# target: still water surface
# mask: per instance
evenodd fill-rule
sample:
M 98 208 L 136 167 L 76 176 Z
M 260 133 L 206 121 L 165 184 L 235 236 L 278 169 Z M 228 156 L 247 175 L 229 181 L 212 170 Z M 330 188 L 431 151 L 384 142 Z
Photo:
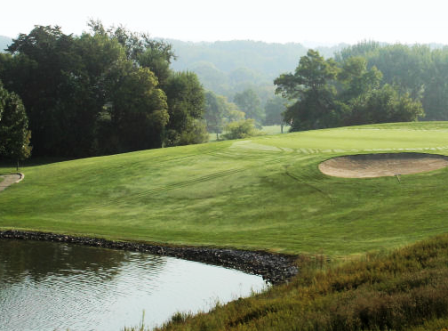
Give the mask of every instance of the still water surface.
M 144 322 L 146 326 L 160 325 L 177 312 L 196 312 L 200 310 L 206 311 L 218 301 L 222 303 L 241 297 L 250 295 L 251 291 L 259 291 L 266 287 L 261 277 L 246 274 L 233 270 L 173 258 L 156 256 L 148 254 L 57 243 L 8 240 L 0 240 L 0 331 L 32 330 L 37 331 L 64 331 L 68 328 L 72 331 L 83 330 L 112 331 L 139 325 L 145 312 Z

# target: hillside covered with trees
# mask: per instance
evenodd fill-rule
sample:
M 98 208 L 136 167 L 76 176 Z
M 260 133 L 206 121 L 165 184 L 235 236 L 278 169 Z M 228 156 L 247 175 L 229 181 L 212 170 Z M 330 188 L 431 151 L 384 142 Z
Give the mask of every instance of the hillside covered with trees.
M 306 54 L 308 48 L 299 43 L 293 43 L 283 44 L 244 40 L 193 43 L 176 40 L 167 40 L 179 56 L 173 66 L 174 70 L 187 70 L 195 72 L 206 89 L 210 90 L 218 94 L 225 96 L 232 101 L 236 93 L 240 93 L 250 88 L 257 93 L 264 107 L 268 99 L 273 97 L 274 91 L 273 80 L 280 74 L 287 71 L 296 66 L 300 57 Z M 332 47 L 321 47 L 315 48 L 326 57 L 331 57 L 338 51 L 342 50 L 347 45 L 342 44 Z
M 383 74 L 375 66 L 368 68 L 366 59 L 362 57 L 348 57 L 339 63 L 331 59 L 325 60 L 317 51 L 309 50 L 306 56 L 301 57 L 299 64 L 294 73 L 280 75 L 275 81 L 277 87 L 276 92 L 291 101 L 283 115 L 285 122 L 291 124 L 291 131 L 298 131 L 352 125 L 379 123 L 415 121 L 424 116 L 424 112 L 420 100 L 406 91 L 402 91 L 397 85 L 383 84 Z
M 64 34 L 59 27 L 36 26 L 29 34 L 20 34 L 16 40 L 1 36 L 0 41 L 8 49 L 0 54 L 0 80 L 6 93 L 14 93 L 26 111 L 23 123 L 28 123 L 29 127 L 20 129 L 32 140 L 33 155 L 77 157 L 110 154 L 144 149 L 200 143 L 208 140 L 208 133 L 219 135 L 231 129 L 238 133 L 226 137 L 242 137 L 256 133 L 255 126 L 290 124 L 293 131 L 349 125 L 404 121 L 448 119 L 448 48 L 437 45 L 387 45 L 374 42 L 362 42 L 353 46 L 341 45 L 331 48 L 323 47 L 308 51 L 301 44 L 272 44 L 250 41 L 237 41 L 206 43 L 193 43 L 152 39 L 148 34 L 131 32 L 121 26 L 106 28 L 100 22 L 90 21 L 90 31 L 78 36 Z
M 0 53 L 0 78 L 6 90 L 16 93 L 22 100 L 25 107 L 32 136 L 33 155 L 42 156 L 56 156 L 79 157 L 117 153 L 144 149 L 204 142 L 209 138 L 202 120 L 204 110 L 204 91 L 196 75 L 190 72 L 175 72 L 169 67 L 175 56 L 170 44 L 150 39 L 147 35 L 134 33 L 120 27 L 107 29 L 99 22 L 90 21 L 90 31 L 78 37 L 64 34 L 59 27 L 37 26 L 28 34 L 21 34 L 8 48 L 8 53 Z

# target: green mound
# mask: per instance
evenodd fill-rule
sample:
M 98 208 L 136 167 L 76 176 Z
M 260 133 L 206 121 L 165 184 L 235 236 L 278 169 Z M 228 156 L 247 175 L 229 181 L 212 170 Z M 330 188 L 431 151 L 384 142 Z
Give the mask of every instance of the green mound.
M 265 250 L 290 253 L 320 253 L 332 256 L 343 256 L 362 253 L 366 251 L 392 248 L 447 231 L 445 188 L 443 184 L 448 178 L 448 170 L 444 169 L 418 174 L 400 176 L 400 182 L 394 177 L 363 179 L 348 179 L 326 176 L 319 171 L 318 164 L 333 157 L 354 154 L 409 152 L 430 153 L 448 155 L 448 122 L 365 126 L 313 131 L 199 145 L 146 151 L 22 168 L 26 176 L 24 180 L 0 194 L 0 227 L 87 235 L 114 239 L 164 243 L 179 245 L 202 245 Z M 0 167 L 0 175 L 14 170 Z

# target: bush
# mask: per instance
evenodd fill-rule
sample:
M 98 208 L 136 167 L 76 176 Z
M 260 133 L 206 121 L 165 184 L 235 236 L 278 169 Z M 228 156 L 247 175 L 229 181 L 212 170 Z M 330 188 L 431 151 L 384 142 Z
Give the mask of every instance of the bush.
M 263 133 L 255 128 L 255 119 L 248 119 L 246 120 L 236 121 L 228 124 L 225 128 L 226 133 L 223 135 L 224 139 L 241 139 L 256 136 L 262 135 Z

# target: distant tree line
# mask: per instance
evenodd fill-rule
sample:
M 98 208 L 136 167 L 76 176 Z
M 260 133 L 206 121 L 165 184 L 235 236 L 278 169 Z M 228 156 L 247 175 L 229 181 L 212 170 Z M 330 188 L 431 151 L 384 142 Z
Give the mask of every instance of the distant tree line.
M 448 120 L 448 47 L 439 45 L 435 48 L 430 45 L 415 45 L 411 46 L 399 44 L 391 45 L 382 45 L 379 43 L 371 41 L 360 43 L 344 49 L 335 55 L 335 59 L 338 63 L 342 63 L 353 57 L 362 57 L 366 59 L 368 68 L 376 67 L 383 74 L 383 78 L 382 82 L 390 85 L 397 89 L 399 93 L 406 93 L 413 99 L 421 101 L 423 107 L 426 115 L 424 120 Z
M 288 64 L 294 52 L 302 53 L 302 49 L 274 44 L 275 52 L 265 43 L 244 42 L 199 44 L 211 60 L 214 53 L 218 52 L 220 70 L 230 70 L 226 79 L 212 70 L 210 76 L 197 73 L 212 87 L 206 92 L 195 73 L 186 71 L 175 72 L 173 64 L 176 57 L 172 45 L 164 41 L 151 39 L 147 34 L 130 32 L 121 26 L 106 28 L 99 21 L 89 21 L 89 31 L 77 36 L 63 34 L 59 27 L 37 26 L 28 34 L 21 34 L 9 44 L 6 53 L 0 53 L 0 78 L 3 94 L 16 100 L 23 118 L 20 136 L 29 155 L 30 132 L 32 136 L 33 155 L 79 157 L 117 153 L 166 146 L 177 146 L 207 141 L 209 131 L 221 139 L 220 134 L 231 130 L 236 133 L 221 136 L 225 138 L 254 134 L 263 125 L 277 125 L 290 124 L 293 131 L 348 125 L 418 120 L 448 120 L 448 48 L 432 48 L 428 46 L 384 45 L 374 42 L 363 42 L 340 50 L 331 58 L 325 59 L 318 51 L 310 50 L 300 60 L 295 72 L 280 75 L 271 84 L 260 72 L 270 54 L 281 62 L 278 51 L 287 48 Z M 242 60 L 239 51 L 249 52 L 251 48 L 258 50 L 251 66 Z M 180 48 L 181 56 L 190 60 L 200 58 L 191 46 Z M 271 76 L 283 63 L 271 67 L 266 74 Z M 212 84 L 229 83 L 233 87 L 220 89 Z M 209 67 L 210 63 L 199 61 L 195 69 Z M 5 157 L 6 152 L 4 137 L 0 157 Z M 274 95 L 274 90 L 282 97 Z
M 333 127 L 347 125 L 413 121 L 424 116 L 424 111 L 420 100 L 413 90 L 397 85 L 397 82 L 390 83 L 384 82 L 382 72 L 374 65 L 369 67 L 367 58 L 358 55 L 340 57 L 337 61 L 333 59 L 324 59 L 317 51 L 309 50 L 306 56 L 302 56 L 294 73 L 282 74 L 274 81 L 277 86 L 276 92 L 289 100 L 290 104 L 284 114 L 284 120 L 291 125 L 291 130 L 296 131 Z
M 148 35 L 131 32 L 120 26 L 107 29 L 100 22 L 90 21 L 90 31 L 78 37 L 64 34 L 59 27 L 37 26 L 28 34 L 20 34 L 7 49 L 8 53 L 0 54 L 0 77 L 5 89 L 21 99 L 29 122 L 27 130 L 32 132 L 33 155 L 79 157 L 116 153 L 151 148 L 199 143 L 208 140 L 204 119 L 205 97 L 203 88 L 196 75 L 190 72 L 175 72 L 169 67 L 175 56 L 170 44 L 150 39 Z
M 345 70 L 346 75 L 349 69 L 348 58 L 362 57 L 366 62 L 365 71 L 371 71 L 373 67 L 382 76 L 377 79 L 378 87 L 371 86 L 370 91 L 363 94 L 363 98 L 355 100 L 355 90 L 351 90 L 351 96 L 343 89 L 348 89 L 348 83 L 354 85 L 356 81 L 348 82 L 343 73 L 335 73 L 335 77 L 327 80 L 328 85 L 335 89 L 332 97 L 331 114 L 332 118 L 321 119 L 321 123 L 303 124 L 303 127 L 319 127 L 391 121 L 408 120 L 417 118 L 421 120 L 448 120 L 448 48 L 441 45 L 404 45 L 400 44 L 390 45 L 367 41 L 351 46 L 318 49 L 320 56 L 333 59 L 338 70 Z M 206 43 L 185 43 L 174 41 L 174 46 L 182 57 L 175 65 L 184 68 L 188 67 L 195 71 L 207 88 L 218 94 L 222 94 L 236 104 L 239 95 L 248 90 L 255 92 L 261 101 L 261 107 L 264 111 L 262 123 L 267 124 L 272 117 L 266 111 L 275 99 L 274 94 L 275 86 L 269 83 L 270 77 L 276 77 L 289 66 L 292 70 L 301 56 L 306 56 L 306 49 L 300 45 L 289 45 L 269 44 L 245 41 Z M 419 111 L 416 117 L 407 117 L 396 112 L 392 117 L 390 105 L 395 104 L 394 109 L 406 101 L 421 102 L 425 115 Z M 294 104 L 296 99 L 291 94 L 282 103 Z M 372 102 L 381 99 L 379 89 L 382 89 L 383 105 Z M 313 122 L 312 118 L 303 121 Z M 373 112 L 376 107 L 382 108 Z M 287 121 L 292 119 L 287 116 Z M 247 54 L 242 58 L 241 54 Z

